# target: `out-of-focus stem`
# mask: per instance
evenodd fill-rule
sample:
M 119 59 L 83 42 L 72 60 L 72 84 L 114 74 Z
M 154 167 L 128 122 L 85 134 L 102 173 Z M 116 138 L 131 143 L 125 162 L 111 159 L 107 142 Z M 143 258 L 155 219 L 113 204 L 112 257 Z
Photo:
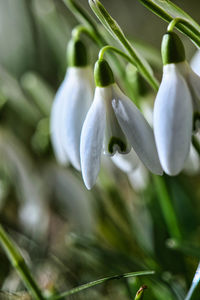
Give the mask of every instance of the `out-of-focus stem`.
M 168 230 L 168 231 L 173 239 L 174 238 L 178 240 L 181 240 L 181 234 L 175 212 L 173 206 L 171 202 L 170 196 L 168 191 L 167 188 L 164 177 L 153 175 L 153 178 L 158 198 L 162 211 Z
M 6 253 L 10 261 L 19 274 L 22 280 L 29 290 L 33 297 L 33 299 L 39 300 L 43 300 L 46 298 L 44 298 L 40 289 L 33 278 L 31 273 L 24 260 L 24 259 L 17 248 L 14 243 L 11 239 L 6 233 L 1 225 L 0 226 L 0 242 Z

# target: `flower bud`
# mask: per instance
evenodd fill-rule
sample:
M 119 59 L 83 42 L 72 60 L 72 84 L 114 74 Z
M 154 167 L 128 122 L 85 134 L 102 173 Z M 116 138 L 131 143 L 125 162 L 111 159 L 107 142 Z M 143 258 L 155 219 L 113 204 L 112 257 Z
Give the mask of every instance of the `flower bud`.
M 166 65 L 172 63 L 176 63 L 183 62 L 185 59 L 185 52 L 183 44 L 178 35 L 173 32 L 167 32 L 163 37 L 162 41 L 161 50 L 163 65 Z
M 96 62 L 94 70 L 94 75 L 96 86 L 100 87 L 104 87 L 112 84 L 115 82 L 114 79 L 113 73 L 109 65 L 106 60 L 102 59 Z
M 87 66 L 87 55 L 86 48 L 84 44 L 81 40 L 78 39 L 78 40 L 71 39 L 67 47 L 67 58 L 68 66 L 71 67 L 82 67 Z

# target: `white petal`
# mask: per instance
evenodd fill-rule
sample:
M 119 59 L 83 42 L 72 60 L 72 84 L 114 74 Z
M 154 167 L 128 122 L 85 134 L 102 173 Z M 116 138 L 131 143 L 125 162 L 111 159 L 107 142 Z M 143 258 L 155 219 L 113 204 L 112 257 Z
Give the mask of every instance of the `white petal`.
M 140 162 L 139 166 L 128 175 L 130 182 L 135 191 L 139 192 L 145 189 L 147 186 L 149 182 L 149 173 L 148 171 L 142 163 Z
M 113 156 L 111 158 L 114 164 L 120 169 L 124 172 L 126 173 L 130 173 L 131 172 L 138 167 L 139 161 L 139 160 L 134 150 L 133 149 L 127 154 L 121 154 L 117 153 Z
M 196 74 L 200 76 L 200 50 L 197 50 L 195 54 L 191 60 L 190 64 L 192 69 Z
M 67 78 L 67 73 L 63 82 L 59 88 L 57 92 L 52 106 L 50 120 L 50 128 L 51 138 L 52 144 L 57 161 L 62 165 L 66 165 L 69 162 L 67 154 L 64 149 L 63 146 L 61 134 L 61 129 L 60 114 L 61 116 L 63 102 L 65 95 L 66 89 L 65 91 L 66 85 L 65 85 Z
M 194 175 L 198 173 L 199 173 L 200 169 L 200 162 L 199 155 L 193 145 L 191 143 L 189 154 L 185 162 L 184 167 L 184 173 L 188 174 L 189 175 Z
M 81 161 L 81 167 L 83 179 L 85 184 L 88 189 L 91 189 L 95 183 L 100 169 L 101 155 L 103 144 L 104 135 L 106 120 L 106 110 L 104 102 L 104 98 L 107 97 L 107 88 L 103 88 L 97 87 L 95 93 L 94 100 L 89 110 L 82 128 L 81 139 L 80 151 Z
M 145 100 L 140 103 L 140 107 L 143 114 L 145 118 L 151 127 L 153 127 L 153 106 L 151 105 L 152 104 L 147 101 L 151 99 L 146 99 L 148 100 Z
M 150 126 L 144 118 L 143 116 L 131 100 L 126 97 L 120 90 L 116 85 L 115 87 L 115 98 L 113 101 L 113 108 L 116 114 L 119 123 L 122 129 L 126 135 L 133 148 L 138 156 L 149 170 L 156 174 L 162 174 L 162 169 L 159 160 L 155 143 L 153 132 Z
M 192 125 L 193 111 L 191 95 L 186 82 L 177 69 L 175 64 L 165 65 L 164 69 L 163 78 L 156 99 L 154 109 L 154 130 L 156 142 L 160 160 L 163 168 L 166 173 L 170 175 L 176 175 L 182 170 L 184 163 L 189 152 L 189 150 L 192 132 Z
M 110 87 L 106 90 L 110 92 L 108 94 L 107 92 L 107 97 L 104 97 L 104 101 L 106 109 L 106 127 L 105 131 L 104 148 L 104 154 L 111 156 L 112 156 L 116 153 L 125 154 L 129 153 L 131 149 L 131 147 L 128 142 L 126 137 L 123 132 L 119 124 L 112 106 L 113 94 L 114 89 L 112 88 L 116 85 L 110 85 Z
M 89 67 L 82 68 L 68 68 L 68 76 L 67 87 L 65 90 L 65 100 L 61 117 L 62 130 L 61 135 L 62 133 L 63 146 L 73 166 L 78 170 L 80 170 L 80 137 L 83 124 L 87 113 L 92 102 L 94 91 L 92 69 Z
M 195 73 L 191 70 L 188 72 L 188 76 L 186 78 L 187 81 L 192 95 L 194 110 L 194 112 L 199 112 L 200 114 L 200 77 Z

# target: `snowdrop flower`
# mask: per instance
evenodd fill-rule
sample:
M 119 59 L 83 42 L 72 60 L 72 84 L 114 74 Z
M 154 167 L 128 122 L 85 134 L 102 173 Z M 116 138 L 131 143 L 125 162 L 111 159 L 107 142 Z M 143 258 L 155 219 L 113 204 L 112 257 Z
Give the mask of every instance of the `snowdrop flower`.
M 185 60 L 185 54 L 183 45 L 178 36 L 171 31 L 164 35 L 162 44 L 163 72 L 163 78 L 155 101 L 154 112 L 154 130 L 157 148 L 162 167 L 165 172 L 170 175 L 176 175 L 183 169 L 185 161 L 189 152 L 193 126 L 193 113 L 195 117 L 195 121 L 199 119 L 200 105 L 200 77 L 193 72 L 189 65 Z M 196 121 L 194 125 L 198 125 Z
M 85 46 L 83 44 L 80 40 L 71 40 L 68 47 L 68 68 L 64 80 L 56 94 L 52 108 L 51 119 L 51 137 L 54 150 L 58 162 L 63 165 L 69 160 L 74 167 L 78 170 L 80 170 L 80 136 L 83 123 L 92 100 L 94 91 L 93 74 L 91 67 L 87 65 L 87 59 Z
M 192 69 L 196 74 L 200 76 L 200 50 L 198 49 L 192 58 L 190 62 L 190 65 Z
M 132 146 L 139 157 L 143 162 L 153 173 L 162 174 L 162 171 L 158 157 L 154 139 L 153 133 L 151 128 L 133 102 L 125 96 L 114 81 L 113 73 L 108 64 L 105 60 L 102 59 L 97 61 L 95 68 L 95 74 L 96 88 L 93 102 L 87 115 L 84 123 L 81 135 L 81 143 L 80 148 L 82 173 L 83 179 L 87 188 L 91 189 L 95 183 L 100 169 L 101 155 L 103 149 L 105 155 L 113 156 L 117 152 L 122 154 L 126 154 L 130 152 Z

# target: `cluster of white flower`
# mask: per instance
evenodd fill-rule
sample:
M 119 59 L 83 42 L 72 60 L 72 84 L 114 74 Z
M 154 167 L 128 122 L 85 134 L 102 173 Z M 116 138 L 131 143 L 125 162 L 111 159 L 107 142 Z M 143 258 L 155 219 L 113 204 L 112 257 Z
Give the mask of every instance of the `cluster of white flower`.
M 171 31 L 164 35 L 162 44 L 163 72 L 163 78 L 155 101 L 153 121 L 154 132 L 140 111 L 128 97 L 124 95 L 116 83 L 111 69 L 106 60 L 100 59 L 96 62 L 94 72 L 95 86 L 92 74 L 92 69 L 87 63 L 86 50 L 80 39 L 71 41 L 68 58 L 68 68 L 65 78 L 56 95 L 51 114 L 51 134 L 54 151 L 58 162 L 65 165 L 70 161 L 77 170 L 81 170 L 84 182 L 87 188 L 91 189 L 95 183 L 100 169 L 101 157 L 102 153 L 111 156 L 114 163 L 127 173 L 136 181 L 141 182 L 142 177 L 146 177 L 146 168 L 155 174 L 162 175 L 163 171 L 170 175 L 176 175 L 184 168 L 189 152 L 194 126 L 198 126 L 198 118 L 200 111 L 200 77 L 194 73 L 186 61 L 182 43 L 176 34 Z M 198 116 L 193 123 L 193 115 Z

